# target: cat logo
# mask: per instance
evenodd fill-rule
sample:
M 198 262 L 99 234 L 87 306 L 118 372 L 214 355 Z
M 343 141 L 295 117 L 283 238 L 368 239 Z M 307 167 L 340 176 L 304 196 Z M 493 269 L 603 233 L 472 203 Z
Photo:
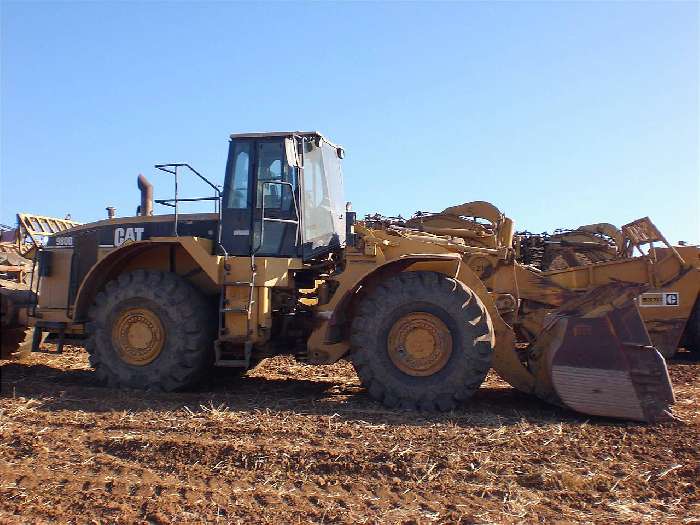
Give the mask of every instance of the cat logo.
M 120 246 L 128 242 L 141 241 L 144 230 L 144 228 L 134 228 L 131 227 L 127 228 L 116 228 L 114 231 L 114 246 Z
M 679 292 L 663 292 L 661 293 L 643 293 L 638 299 L 640 307 L 679 307 Z

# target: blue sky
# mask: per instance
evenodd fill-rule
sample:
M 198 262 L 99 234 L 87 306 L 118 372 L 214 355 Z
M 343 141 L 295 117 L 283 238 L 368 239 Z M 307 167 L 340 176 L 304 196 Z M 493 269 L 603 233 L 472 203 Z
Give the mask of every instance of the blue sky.
M 212 178 L 222 182 L 228 136 L 231 132 L 288 129 L 318 129 L 346 148 L 345 173 L 346 195 L 357 211 L 411 214 L 418 209 L 432 211 L 470 200 L 490 200 L 516 221 L 516 227 L 535 231 L 605 221 L 620 224 L 648 214 L 672 241 L 700 241 L 699 80 L 699 12 L 698 3 L 264 3 L 2 3 L 0 223 L 12 223 L 18 210 L 92 221 L 103 217 L 105 205 L 117 206 L 119 216 L 132 214 L 138 200 L 135 177 L 142 172 L 155 183 L 157 199 L 171 197 L 172 181 L 151 168 L 157 162 L 187 161 Z M 207 193 L 205 187 L 191 183 L 184 190 L 194 196 Z

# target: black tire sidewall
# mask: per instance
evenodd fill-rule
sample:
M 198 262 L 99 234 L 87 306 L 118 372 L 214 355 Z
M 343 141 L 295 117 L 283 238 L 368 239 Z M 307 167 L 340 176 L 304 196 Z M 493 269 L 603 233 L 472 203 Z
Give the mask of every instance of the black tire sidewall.
M 487 312 L 476 295 L 458 281 L 433 272 L 407 272 L 388 279 L 377 290 L 368 292 L 353 322 L 353 350 L 350 357 L 362 381 L 373 396 L 390 406 L 397 404 L 431 410 L 435 408 L 444 409 L 453 407 L 456 401 L 468 398 L 483 381 L 490 367 L 493 344 L 493 336 Z M 404 373 L 392 361 L 387 348 L 389 331 L 398 319 L 412 312 L 424 312 L 434 315 L 445 323 L 452 336 L 452 352 L 444 367 L 430 376 L 415 376 Z
M 11 360 L 18 360 L 27 357 L 31 352 L 33 329 L 28 329 L 25 327 L 11 328 L 3 327 L 1 336 L 2 340 L 0 348 L 0 359 Z
M 98 303 L 93 306 L 90 315 L 91 320 L 88 344 L 92 364 L 98 374 L 99 379 L 111 386 L 168 391 L 187 389 L 197 383 L 213 363 L 213 350 L 214 328 L 208 305 L 201 294 L 184 279 L 174 274 L 155 271 L 136 271 L 122 276 L 108 285 Z M 112 340 L 112 330 L 116 319 L 124 310 L 135 307 L 146 308 L 158 316 L 164 331 L 164 346 L 159 355 L 151 362 L 141 366 L 129 364 L 122 359 Z

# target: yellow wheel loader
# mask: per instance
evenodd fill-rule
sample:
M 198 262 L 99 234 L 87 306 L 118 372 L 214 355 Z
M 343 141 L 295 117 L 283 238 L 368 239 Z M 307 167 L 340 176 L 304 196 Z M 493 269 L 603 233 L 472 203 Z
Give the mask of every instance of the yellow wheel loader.
M 679 347 L 695 352 L 700 352 L 700 246 L 681 245 L 656 248 L 656 256 L 663 257 L 675 250 L 693 269 L 668 286 L 651 288 L 637 298 L 640 313 L 654 345 L 665 358 L 673 357 Z M 558 230 L 552 235 L 545 234 L 535 235 L 524 232 L 515 242 L 517 252 L 516 258 L 519 262 L 528 263 L 536 262 L 537 266 L 544 271 L 561 269 L 634 256 L 623 231 L 608 223 L 582 226 L 574 230 Z M 663 243 L 668 244 L 663 238 Z
M 498 215 L 499 230 L 496 242 L 489 241 L 483 226 L 464 228 L 451 224 L 432 232 L 375 221 L 358 222 L 343 200 L 342 149 L 317 132 L 280 132 L 231 135 L 223 190 L 185 163 L 156 165 L 174 182 L 175 198 L 154 201 L 172 209 L 171 215 L 152 215 L 152 186 L 142 176 L 139 215 L 80 225 L 53 235 L 35 256 L 34 302 L 26 308 L 27 321 L 34 327 L 33 350 L 47 331 L 58 340 L 57 352 L 65 341 L 85 345 L 97 377 L 110 386 L 174 391 L 192 387 L 215 366 L 244 372 L 266 357 L 287 353 L 306 363 L 319 365 L 350 359 L 369 394 L 389 407 L 426 410 L 450 410 L 474 394 L 491 368 L 516 388 L 583 413 L 647 421 L 664 419 L 674 398 L 664 360 L 652 346 L 633 299 L 650 286 L 665 286 L 681 278 L 689 268 L 675 250 L 662 258 L 647 255 L 545 274 L 515 262 L 512 221 Z M 187 171 L 208 185 L 214 195 L 185 199 L 178 194 L 179 180 Z M 212 201 L 214 213 L 183 214 L 180 207 L 196 199 Z M 658 241 L 651 223 L 642 221 L 637 228 L 636 245 Z M 458 218 L 472 212 L 458 208 L 451 210 Z
M 654 260 L 672 256 L 682 260 L 685 269 L 682 275 L 666 284 L 650 281 L 650 287 L 636 299 L 645 326 L 656 349 L 666 358 L 673 357 L 679 347 L 700 353 L 700 246 L 679 245 L 671 247 L 661 233 L 653 227 L 654 238 L 662 246 L 651 249 L 649 255 Z M 532 270 L 555 275 L 557 271 L 577 267 L 634 258 L 638 239 L 634 238 L 635 222 L 620 229 L 609 223 L 599 223 L 579 227 L 573 230 L 558 229 L 551 235 L 547 233 L 535 234 L 526 231 L 516 233 L 513 240 L 516 261 Z M 449 208 L 439 213 L 418 212 L 414 217 L 406 221 L 394 221 L 393 225 L 402 225 L 422 231 L 457 236 L 472 246 L 503 247 L 510 241 L 501 234 L 511 227 L 511 222 L 493 204 L 477 201 Z M 633 269 L 634 265 L 622 266 L 618 270 Z M 628 277 L 621 273 L 618 278 L 624 282 Z

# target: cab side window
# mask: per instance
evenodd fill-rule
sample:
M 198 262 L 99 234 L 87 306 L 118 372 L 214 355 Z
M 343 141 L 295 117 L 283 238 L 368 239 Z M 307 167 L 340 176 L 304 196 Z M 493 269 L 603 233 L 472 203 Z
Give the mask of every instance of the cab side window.
M 263 184 L 268 181 L 287 182 L 295 183 L 285 160 L 285 151 L 283 143 L 276 141 L 274 142 L 259 142 L 257 148 L 257 156 L 256 171 L 258 186 L 257 208 L 262 207 L 263 202 L 266 210 L 276 209 L 287 212 L 292 204 L 292 192 L 288 185 L 270 184 Z
M 249 173 L 250 167 L 251 147 L 250 143 L 238 143 L 235 148 L 233 159 L 233 175 L 230 179 L 230 187 L 227 188 L 228 192 L 225 207 L 235 209 L 244 209 L 250 207 L 250 202 Z

